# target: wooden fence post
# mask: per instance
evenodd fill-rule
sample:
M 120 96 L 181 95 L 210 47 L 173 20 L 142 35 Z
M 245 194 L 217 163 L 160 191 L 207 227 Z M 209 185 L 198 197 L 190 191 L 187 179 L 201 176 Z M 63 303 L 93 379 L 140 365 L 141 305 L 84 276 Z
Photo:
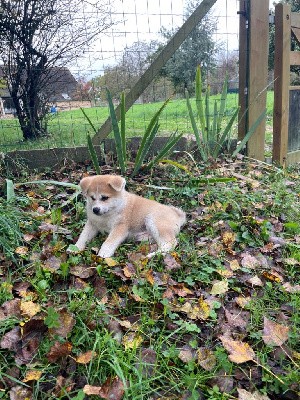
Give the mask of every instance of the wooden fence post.
M 288 149 L 288 136 L 289 114 L 289 97 L 290 75 L 290 60 L 291 38 L 291 7 L 287 4 L 277 4 L 275 10 L 275 47 L 274 70 L 274 101 L 273 124 L 273 161 L 277 162 L 281 165 L 285 165 Z
M 266 102 L 268 79 L 268 60 L 269 38 L 269 0 L 244 0 L 245 5 L 242 5 L 243 1 L 241 1 L 241 13 L 240 22 L 242 30 L 241 31 L 240 48 L 241 56 L 240 60 L 245 69 L 244 71 L 240 70 L 242 80 L 240 86 L 239 96 L 240 96 L 239 102 L 241 109 L 240 114 L 239 135 L 239 139 L 242 139 L 250 128 L 257 120 L 266 107 Z M 265 127 L 266 123 L 264 119 L 250 139 L 247 146 L 247 152 L 248 156 L 264 161 L 265 131 Z M 248 23 L 248 28 L 244 26 Z

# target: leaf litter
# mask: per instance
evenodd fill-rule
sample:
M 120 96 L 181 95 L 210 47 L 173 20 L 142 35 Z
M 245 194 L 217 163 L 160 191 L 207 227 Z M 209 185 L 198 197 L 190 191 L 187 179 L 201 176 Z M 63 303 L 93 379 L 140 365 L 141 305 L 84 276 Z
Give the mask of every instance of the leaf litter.
M 141 244 L 124 243 L 113 258 L 103 260 L 93 254 L 103 237 L 97 238 L 92 247 L 79 254 L 67 254 L 66 249 L 74 243 L 81 230 L 85 216 L 83 200 L 79 198 L 73 202 L 60 203 L 74 194 L 74 189 L 54 185 L 16 186 L 16 198 L 26 197 L 26 202 L 18 204 L 31 223 L 22 226 L 23 242 L 14 247 L 15 261 L 7 260 L 5 254 L 1 254 L 0 321 L 1 334 L 0 343 L 1 354 L 6 360 L 2 367 L 3 378 L 0 384 L 0 394 L 4 393 L 12 399 L 61 398 L 66 394 L 77 399 L 85 397 L 124 399 L 213 399 L 213 392 L 225 398 L 248 399 L 299 399 L 299 342 L 300 320 L 299 312 L 300 218 L 300 179 L 298 170 L 283 171 L 242 157 L 233 163 L 225 161 L 199 167 L 194 176 L 234 177 L 235 181 L 196 185 L 182 172 L 171 166 L 157 166 L 155 174 L 137 176 L 135 180 L 128 179 L 129 189 L 145 196 L 183 207 L 188 214 L 188 222 L 180 235 L 179 245 L 173 253 L 149 261 L 145 257 L 152 245 L 146 242 Z M 36 175 L 34 179 L 78 183 L 83 174 L 94 174 L 88 164 L 69 167 Z M 161 194 L 158 187 L 163 184 L 175 189 Z

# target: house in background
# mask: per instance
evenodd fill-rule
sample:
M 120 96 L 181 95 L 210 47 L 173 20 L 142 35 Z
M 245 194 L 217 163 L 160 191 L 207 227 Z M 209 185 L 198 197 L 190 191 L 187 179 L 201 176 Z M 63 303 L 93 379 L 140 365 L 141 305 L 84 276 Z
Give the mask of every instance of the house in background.
M 53 67 L 48 71 L 47 76 L 43 90 L 44 95 L 49 101 L 49 109 L 52 104 L 58 104 L 61 102 L 70 102 L 75 99 L 76 93 L 77 95 L 78 84 L 76 80 L 69 70 L 68 68 Z M 0 104 L 2 103 L 2 107 L 0 106 L 0 115 L 7 114 L 14 114 L 16 110 L 15 110 L 13 102 L 8 89 L 8 85 L 3 84 L 5 81 L 4 75 L 3 66 L 0 66 L 0 82 L 2 82 L 0 89 Z

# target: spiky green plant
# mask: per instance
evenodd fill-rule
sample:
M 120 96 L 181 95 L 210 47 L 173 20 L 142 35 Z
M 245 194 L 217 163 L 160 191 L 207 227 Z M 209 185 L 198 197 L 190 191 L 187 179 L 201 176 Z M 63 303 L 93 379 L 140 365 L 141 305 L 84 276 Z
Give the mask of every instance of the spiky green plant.
M 125 173 L 127 160 L 126 155 L 126 139 L 125 116 L 126 112 L 125 105 L 125 96 L 122 92 L 121 99 L 121 106 L 120 110 L 121 116 L 120 121 L 120 130 L 119 127 L 118 122 L 111 97 L 110 93 L 107 89 L 108 100 L 110 113 L 115 141 L 118 159 L 120 167 L 122 173 Z M 134 162 L 134 166 L 132 176 L 137 174 L 145 162 L 152 144 L 158 133 L 159 127 L 159 117 L 171 99 L 169 97 L 163 104 L 151 119 L 147 127 L 143 136 Z M 156 156 L 144 166 L 147 168 L 151 168 L 161 160 L 168 154 L 182 136 L 183 135 L 173 132 Z
M 200 154 L 202 159 L 206 161 L 210 158 L 217 158 L 231 138 L 231 131 L 234 123 L 238 115 L 239 107 L 236 108 L 228 122 L 226 117 L 228 113 L 226 109 L 226 105 L 228 85 L 228 77 L 224 81 L 221 95 L 219 105 L 217 100 L 214 101 L 213 113 L 211 113 L 210 92 L 209 86 L 203 96 L 203 88 L 200 65 L 198 66 L 196 71 L 195 84 L 196 106 L 196 119 L 192 107 L 187 90 L 186 92 L 186 98 L 187 106 L 192 127 Z M 234 156 L 243 148 L 265 116 L 267 111 L 265 109 L 260 116 L 247 133 L 241 143 L 239 143 L 233 154 Z M 198 119 L 200 127 L 198 129 L 197 121 Z

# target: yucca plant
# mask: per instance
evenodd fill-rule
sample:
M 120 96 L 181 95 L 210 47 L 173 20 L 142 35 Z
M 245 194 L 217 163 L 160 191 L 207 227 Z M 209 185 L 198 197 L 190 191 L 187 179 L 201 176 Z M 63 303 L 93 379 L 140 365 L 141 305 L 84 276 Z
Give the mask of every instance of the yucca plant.
M 162 112 L 170 101 L 169 97 L 163 104 L 151 119 L 147 127 L 143 136 L 134 162 L 134 166 L 132 176 L 136 175 L 143 165 L 146 168 L 151 168 L 160 161 L 168 154 L 178 141 L 182 135 L 175 132 L 171 134 L 167 141 L 156 156 L 149 162 L 145 166 L 144 164 L 152 144 L 158 133 L 159 127 L 159 118 Z M 119 164 L 122 173 L 125 173 L 127 161 L 126 150 L 125 115 L 126 115 L 125 102 L 125 96 L 123 92 L 121 96 L 120 121 L 120 129 L 119 126 L 110 93 L 107 89 L 107 95 L 114 136 Z
M 196 107 L 196 113 L 197 117 L 195 118 L 187 90 L 186 97 L 187 106 L 192 127 L 200 154 L 202 159 L 206 161 L 210 158 L 217 158 L 227 143 L 230 143 L 232 127 L 238 115 L 239 107 L 236 108 L 228 121 L 227 120 L 226 99 L 227 101 L 228 80 L 227 76 L 224 82 L 219 103 L 215 100 L 213 108 L 213 113 L 211 112 L 210 91 L 209 86 L 203 96 L 203 88 L 200 65 L 196 69 L 195 85 Z M 241 143 L 238 144 L 233 154 L 234 157 L 245 145 L 266 115 L 265 109 L 260 116 L 247 133 Z M 198 129 L 197 121 L 199 121 L 200 126 Z

